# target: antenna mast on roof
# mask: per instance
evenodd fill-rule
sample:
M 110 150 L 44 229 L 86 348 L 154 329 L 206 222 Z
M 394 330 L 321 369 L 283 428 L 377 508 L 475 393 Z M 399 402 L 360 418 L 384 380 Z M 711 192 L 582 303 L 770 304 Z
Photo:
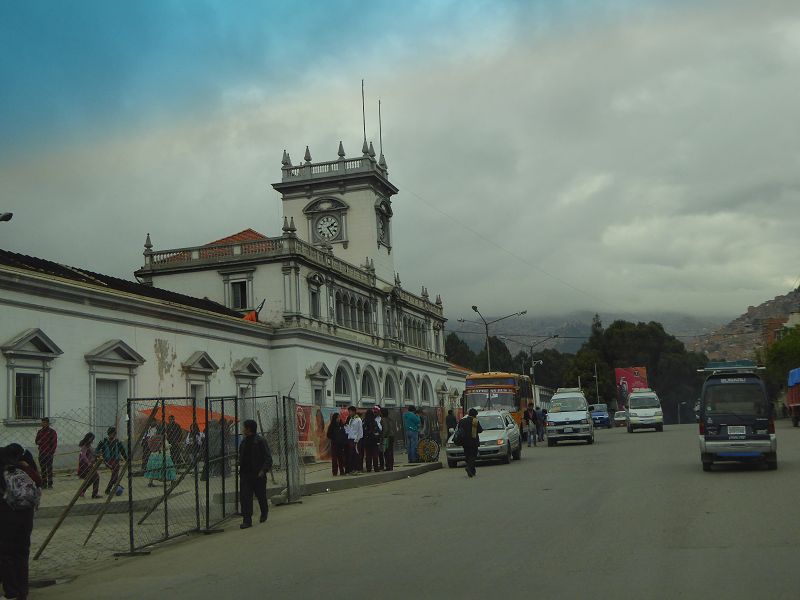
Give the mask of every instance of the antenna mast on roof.
M 381 157 L 383 155 L 382 140 L 382 132 L 381 111 L 381 101 L 380 98 L 378 102 L 379 108 L 379 143 L 380 153 Z
M 366 143 L 366 134 L 365 115 L 365 111 L 364 88 L 364 79 L 362 79 L 362 117 L 363 131 L 363 135 L 364 143 Z

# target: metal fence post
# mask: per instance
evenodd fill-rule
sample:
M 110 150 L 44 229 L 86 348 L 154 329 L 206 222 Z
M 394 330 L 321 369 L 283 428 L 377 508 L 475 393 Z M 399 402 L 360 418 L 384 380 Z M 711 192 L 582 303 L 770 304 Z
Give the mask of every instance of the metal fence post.
M 204 438 L 204 459 L 205 459 L 203 472 L 205 476 L 205 498 L 206 502 L 205 506 L 206 520 L 206 529 L 210 531 L 210 469 L 209 465 L 210 457 L 209 424 L 209 398 L 205 397 L 205 422 L 206 424 Z
M 225 402 L 224 398 L 220 400 L 220 409 L 221 414 L 220 425 L 220 467 L 221 479 L 222 501 L 222 517 L 223 521 L 227 517 L 226 506 L 226 437 Z
M 240 484 L 239 477 L 239 438 L 238 426 L 239 422 L 239 401 L 237 396 L 234 400 L 234 432 L 233 436 L 234 444 L 234 481 L 235 485 L 234 496 L 234 514 L 240 513 L 239 502 L 239 488 Z
M 165 539 L 169 538 L 169 516 L 168 509 L 167 486 L 167 442 L 165 406 L 165 399 L 161 398 L 161 425 L 162 433 L 161 437 L 162 461 L 162 479 L 163 483 L 162 488 L 162 492 L 164 496 L 164 535 Z
M 135 551 L 134 528 L 133 488 L 133 477 L 132 468 L 129 466 L 127 474 L 128 490 L 128 504 L 129 526 L 129 534 L 130 552 L 132 555 Z M 135 446 L 132 444 L 133 430 L 133 423 L 131 407 L 132 403 L 131 399 L 127 399 L 127 413 L 127 439 L 128 461 L 133 462 L 133 450 Z
M 290 502 L 293 496 L 292 491 L 292 486 L 290 473 L 288 433 L 288 429 L 289 419 L 287 413 L 286 396 L 282 396 L 282 403 L 283 411 L 284 455 L 287 486 L 287 501 Z
M 199 454 L 197 446 L 197 432 L 199 432 L 199 428 L 197 425 L 197 399 L 196 396 L 192 398 L 192 425 L 190 433 L 192 441 L 191 447 L 192 451 L 192 455 L 191 460 L 193 461 L 194 479 L 195 506 L 196 526 L 198 532 L 201 528 L 200 513 L 200 502 L 199 489 L 198 472 Z

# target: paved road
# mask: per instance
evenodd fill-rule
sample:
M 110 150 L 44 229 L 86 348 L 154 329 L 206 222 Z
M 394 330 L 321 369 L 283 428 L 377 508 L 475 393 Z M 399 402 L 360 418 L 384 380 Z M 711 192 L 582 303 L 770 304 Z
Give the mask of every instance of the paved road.
M 521 463 L 480 467 L 476 479 L 469 480 L 462 469 L 446 469 L 406 481 L 311 497 L 301 505 L 273 509 L 267 525 L 192 540 L 155 551 L 150 557 L 122 559 L 109 568 L 64 585 L 37 591 L 33 598 L 193 599 L 243 597 L 302 598 L 489 598 L 534 596 L 538 598 L 798 598 L 796 576 L 800 535 L 796 508 L 800 497 L 800 431 L 784 423 L 779 426 L 779 471 L 735 467 L 704 474 L 700 468 L 695 425 L 667 427 L 664 433 L 644 432 L 628 434 L 622 429 L 599 431 L 595 446 L 573 445 L 525 450 Z

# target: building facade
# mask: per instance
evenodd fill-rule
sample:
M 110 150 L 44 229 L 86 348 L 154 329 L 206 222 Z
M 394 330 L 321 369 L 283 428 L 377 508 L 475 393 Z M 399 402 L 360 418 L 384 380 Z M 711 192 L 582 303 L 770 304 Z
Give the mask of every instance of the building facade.
M 282 194 L 285 216 L 282 236 L 269 238 L 251 229 L 199 246 L 156 251 L 147 235 L 143 266 L 136 271 L 137 283 L 0 250 L 0 349 L 5 365 L 0 371 L 0 421 L 19 438 L 29 438 L 41 416 L 83 411 L 86 429 L 96 431 L 120 421 L 120 408 L 128 397 L 173 396 L 191 398 L 220 395 L 291 394 L 301 404 L 322 406 L 417 405 L 444 408 L 455 404 L 464 389 L 464 375 L 445 361 L 443 304 L 439 296 L 432 300 L 424 286 L 418 295 L 405 289 L 393 265 L 392 198 L 398 191 L 389 181 L 386 164 L 366 143 L 360 158 L 346 159 L 340 143 L 338 160 L 313 164 L 307 148 L 304 163 L 295 167 L 284 152 L 281 181 L 273 185 Z M 258 323 L 241 317 L 260 307 Z

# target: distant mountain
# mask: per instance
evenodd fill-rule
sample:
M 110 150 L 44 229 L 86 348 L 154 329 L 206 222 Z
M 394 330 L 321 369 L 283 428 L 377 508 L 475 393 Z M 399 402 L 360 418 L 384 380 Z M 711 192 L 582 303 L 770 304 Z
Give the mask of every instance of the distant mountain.
M 513 318 L 491 326 L 490 335 L 506 336 L 512 340 L 518 340 L 519 344 L 505 341 L 513 355 L 525 345 L 544 339 L 548 336 L 558 334 L 558 338 L 541 343 L 535 349 L 554 348 L 562 352 L 575 353 L 589 337 L 594 312 L 584 311 L 557 316 Z M 699 317 L 678 313 L 658 313 L 634 315 L 626 314 L 600 314 L 601 321 L 605 327 L 616 320 L 643 322 L 655 321 L 662 324 L 667 332 L 680 338 L 686 343 L 692 343 L 698 337 L 708 335 L 726 323 L 730 316 L 710 317 Z M 480 351 L 485 341 L 483 324 L 467 323 L 460 323 L 454 319 L 447 324 L 448 330 L 457 332 L 475 352 Z
M 757 306 L 750 306 L 745 313 L 707 335 L 702 336 L 692 341 L 690 349 L 706 353 L 711 360 L 753 359 L 756 350 L 762 348 L 773 332 L 781 327 L 791 313 L 800 310 L 800 287 L 784 295 L 780 295 Z

